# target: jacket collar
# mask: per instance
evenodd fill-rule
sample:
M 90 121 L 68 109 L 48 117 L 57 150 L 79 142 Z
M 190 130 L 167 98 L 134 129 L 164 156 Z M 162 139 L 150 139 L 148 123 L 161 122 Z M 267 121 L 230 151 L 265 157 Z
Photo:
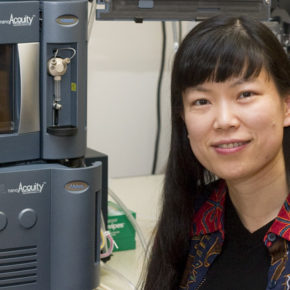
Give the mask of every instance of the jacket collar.
M 225 200 L 227 189 L 224 181 L 221 181 L 216 188 L 209 197 L 203 204 L 199 210 L 198 210 L 194 216 L 193 225 L 193 235 L 203 235 L 219 231 L 222 233 L 223 240 L 224 238 L 224 210 Z
M 211 194 L 194 216 L 193 222 L 193 226 L 192 235 L 203 235 L 212 233 L 217 231 L 221 232 L 223 240 L 224 238 L 224 216 L 225 202 L 227 190 L 226 184 L 224 181 L 220 181 L 217 187 Z M 279 236 L 284 239 L 290 241 L 290 194 L 289 194 L 280 211 L 278 215 L 269 229 L 264 238 L 266 246 L 270 247 L 275 239 L 275 236 Z
M 271 247 L 272 243 L 271 233 L 284 239 L 288 241 L 290 241 L 290 193 L 289 193 L 287 198 L 284 203 L 278 215 L 271 226 L 264 238 L 264 243 L 265 241 L 266 246 Z

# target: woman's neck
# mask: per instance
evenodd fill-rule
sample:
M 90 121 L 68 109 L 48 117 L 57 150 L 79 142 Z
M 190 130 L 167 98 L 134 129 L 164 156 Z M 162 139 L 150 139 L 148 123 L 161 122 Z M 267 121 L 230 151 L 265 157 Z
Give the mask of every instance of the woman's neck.
M 260 228 L 275 218 L 278 214 L 289 192 L 286 176 L 284 163 L 265 170 L 258 175 L 247 179 L 248 180 L 228 181 L 227 182 L 230 197 L 244 226 L 251 232 L 253 232 Z

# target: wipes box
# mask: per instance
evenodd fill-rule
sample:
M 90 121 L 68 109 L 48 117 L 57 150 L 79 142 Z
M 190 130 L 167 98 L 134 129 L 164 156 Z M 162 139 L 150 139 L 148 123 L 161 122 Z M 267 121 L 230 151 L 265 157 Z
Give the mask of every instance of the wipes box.
M 108 200 L 108 230 L 110 231 L 111 235 L 118 247 L 114 247 L 114 252 L 119 251 L 135 249 L 136 247 L 135 230 L 128 219 L 124 211 L 116 204 Z M 130 211 L 135 219 L 136 219 L 136 212 Z

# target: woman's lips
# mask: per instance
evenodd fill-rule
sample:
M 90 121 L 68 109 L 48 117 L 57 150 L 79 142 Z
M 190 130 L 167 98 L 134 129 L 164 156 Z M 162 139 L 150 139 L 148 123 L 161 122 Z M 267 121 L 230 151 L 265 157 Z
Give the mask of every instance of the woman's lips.
M 238 152 L 244 149 L 251 141 L 249 140 L 245 141 L 237 140 L 228 140 L 226 141 L 221 141 L 213 144 L 212 146 L 215 150 L 217 153 L 225 155 L 228 154 L 230 154 Z

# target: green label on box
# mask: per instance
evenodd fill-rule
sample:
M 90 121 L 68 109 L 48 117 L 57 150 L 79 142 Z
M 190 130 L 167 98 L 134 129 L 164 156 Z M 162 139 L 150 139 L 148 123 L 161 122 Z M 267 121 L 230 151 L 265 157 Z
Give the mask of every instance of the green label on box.
M 111 235 L 118 247 L 118 248 L 114 247 L 114 251 L 120 251 L 124 250 L 135 249 L 136 247 L 135 234 L 135 230 L 131 224 L 123 210 L 117 205 L 109 200 L 108 205 L 108 230 L 110 231 Z M 136 219 L 136 212 L 130 211 L 135 219 Z

